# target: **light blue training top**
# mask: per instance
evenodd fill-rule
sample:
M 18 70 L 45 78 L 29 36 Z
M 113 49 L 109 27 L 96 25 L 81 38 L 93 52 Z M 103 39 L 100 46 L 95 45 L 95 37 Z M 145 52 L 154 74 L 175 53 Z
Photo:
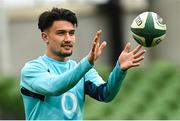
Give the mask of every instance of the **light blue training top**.
M 83 58 L 78 64 L 73 60 L 69 60 L 66 62 L 60 62 L 51 58 L 46 55 L 37 58 L 31 61 L 27 62 L 21 71 L 21 78 L 20 87 L 26 88 L 28 90 L 35 93 L 40 94 L 45 96 L 44 101 L 34 97 L 28 96 L 22 94 L 24 104 L 26 120 L 82 120 L 84 111 L 84 102 L 86 94 L 99 101 L 108 102 L 112 100 L 117 94 L 119 90 L 123 80 L 127 72 L 121 70 L 118 62 L 109 76 L 107 83 L 101 78 L 97 72 L 89 62 L 87 57 Z

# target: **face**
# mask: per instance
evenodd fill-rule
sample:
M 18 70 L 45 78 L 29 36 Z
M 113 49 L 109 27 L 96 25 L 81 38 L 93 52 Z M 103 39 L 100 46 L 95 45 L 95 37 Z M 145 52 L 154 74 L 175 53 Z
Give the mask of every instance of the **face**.
M 44 32 L 42 32 L 42 37 L 45 42 L 47 45 L 47 53 L 50 57 L 51 56 L 56 59 L 62 59 L 70 56 L 71 55 L 72 55 L 74 43 L 75 43 L 75 28 L 73 24 L 67 21 L 63 21 L 61 20 L 59 21 L 55 21 L 51 27 L 47 30 Z

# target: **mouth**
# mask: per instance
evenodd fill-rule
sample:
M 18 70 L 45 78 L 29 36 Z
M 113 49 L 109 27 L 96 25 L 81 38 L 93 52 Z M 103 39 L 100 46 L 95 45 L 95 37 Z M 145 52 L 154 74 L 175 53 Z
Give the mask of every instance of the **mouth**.
M 71 49 L 73 46 L 72 44 L 63 44 L 61 47 L 65 48 L 67 50 Z

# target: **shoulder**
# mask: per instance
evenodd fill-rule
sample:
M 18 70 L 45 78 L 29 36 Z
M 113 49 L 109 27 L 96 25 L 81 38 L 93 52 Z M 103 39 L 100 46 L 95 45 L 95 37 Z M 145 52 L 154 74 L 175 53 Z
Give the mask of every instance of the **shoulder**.
M 29 71 L 42 70 L 46 70 L 48 66 L 47 65 L 43 60 L 43 59 L 41 56 L 37 58 L 29 61 L 25 63 L 24 67 L 21 69 L 21 72 L 25 72 L 24 73 L 28 71 L 29 73 Z

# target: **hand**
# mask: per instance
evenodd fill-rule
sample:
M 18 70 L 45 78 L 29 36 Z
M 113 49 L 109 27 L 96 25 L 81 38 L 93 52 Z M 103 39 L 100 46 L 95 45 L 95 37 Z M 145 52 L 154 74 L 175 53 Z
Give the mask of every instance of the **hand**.
M 140 52 L 140 50 L 142 46 L 140 45 L 139 45 L 133 50 L 129 52 L 130 48 L 131 48 L 131 44 L 129 43 L 127 43 L 124 49 L 120 55 L 118 61 L 122 70 L 126 70 L 132 67 L 135 67 L 140 65 L 140 60 L 141 62 L 144 58 L 143 54 L 145 53 L 145 50 L 141 50 Z
M 88 59 L 91 64 L 95 63 L 93 62 L 96 61 L 101 54 L 103 49 L 106 47 L 106 42 L 105 41 L 100 44 L 100 38 L 102 31 L 100 30 L 98 31 L 97 31 L 93 41 L 92 43 L 92 47 L 88 55 Z

